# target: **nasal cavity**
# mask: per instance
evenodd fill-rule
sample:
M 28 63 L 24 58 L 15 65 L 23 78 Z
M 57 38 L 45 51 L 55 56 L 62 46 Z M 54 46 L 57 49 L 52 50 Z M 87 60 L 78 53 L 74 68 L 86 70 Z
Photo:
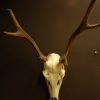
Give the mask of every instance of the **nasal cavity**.
M 51 98 L 51 100 L 58 100 L 56 99 L 58 98 L 55 97 Z

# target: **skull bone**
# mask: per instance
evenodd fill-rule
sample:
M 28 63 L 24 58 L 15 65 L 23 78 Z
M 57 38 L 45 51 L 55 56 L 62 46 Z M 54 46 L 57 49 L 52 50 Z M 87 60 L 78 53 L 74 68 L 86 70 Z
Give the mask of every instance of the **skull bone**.
M 64 64 L 60 62 L 60 55 L 55 53 L 52 53 L 47 56 L 47 61 L 45 62 L 44 63 L 43 75 L 45 78 L 46 83 L 49 91 L 50 96 L 50 100 L 58 100 L 59 98 L 59 92 L 63 79 L 65 75 L 65 73 Z

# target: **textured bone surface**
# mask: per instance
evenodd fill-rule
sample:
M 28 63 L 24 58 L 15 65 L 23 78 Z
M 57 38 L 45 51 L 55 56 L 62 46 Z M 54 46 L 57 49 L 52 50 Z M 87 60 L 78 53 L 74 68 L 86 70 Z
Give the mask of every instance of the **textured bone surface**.
M 44 67 L 43 74 L 45 78 L 49 92 L 50 96 L 50 100 L 52 100 L 52 98 L 55 98 L 55 100 L 58 100 L 59 96 L 58 98 L 59 94 L 59 92 L 63 79 L 65 75 L 65 71 L 63 63 L 60 62 L 60 55 L 53 53 L 52 53 L 47 56 L 47 60 L 44 64 Z
M 55 67 L 58 63 L 60 59 L 60 55 L 55 53 L 52 53 L 48 55 L 47 58 L 48 58 L 46 62 L 46 65 L 49 67 L 55 68 Z

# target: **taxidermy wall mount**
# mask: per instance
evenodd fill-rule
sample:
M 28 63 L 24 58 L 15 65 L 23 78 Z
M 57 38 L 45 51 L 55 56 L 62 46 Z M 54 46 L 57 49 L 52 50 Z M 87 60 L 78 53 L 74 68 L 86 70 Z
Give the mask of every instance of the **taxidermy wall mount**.
M 95 4 L 96 0 L 91 0 L 90 4 L 79 26 L 73 33 L 69 40 L 68 45 L 66 47 L 65 52 L 61 57 L 59 54 L 55 53 L 51 53 L 46 56 L 44 55 L 38 46 L 33 38 L 29 35 L 24 30 L 20 25 L 15 16 L 12 10 L 10 9 L 8 9 L 9 12 L 12 18 L 17 29 L 17 31 L 15 32 L 5 32 L 7 31 L 3 32 L 8 35 L 14 36 L 15 37 L 19 37 L 24 39 L 28 41 L 36 50 L 40 58 L 43 62 L 44 64 L 44 68 L 42 72 L 44 77 L 45 77 L 45 79 L 49 92 L 50 96 L 50 100 L 59 100 L 59 92 L 63 79 L 65 75 L 65 68 L 63 67 L 68 66 L 67 55 L 68 57 L 69 50 L 70 50 L 73 43 L 73 42 L 79 34 L 88 29 L 92 29 L 100 26 L 100 23 L 96 24 L 92 24 L 92 25 L 88 23 L 88 19 L 91 12 Z

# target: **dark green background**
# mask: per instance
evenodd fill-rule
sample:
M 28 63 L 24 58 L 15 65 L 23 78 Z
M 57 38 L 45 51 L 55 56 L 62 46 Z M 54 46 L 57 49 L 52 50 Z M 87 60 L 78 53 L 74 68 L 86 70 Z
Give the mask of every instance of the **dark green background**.
M 6 9 L 11 8 L 15 14 L 22 27 L 34 38 L 41 49 L 46 55 L 52 52 L 56 52 L 60 54 L 63 54 L 65 48 L 68 42 L 69 38 L 73 32 L 78 26 L 81 21 L 88 6 L 91 0 L 0 0 L 0 100 L 49 100 L 49 96 L 47 88 L 46 88 L 44 79 L 41 72 L 43 67 L 43 65 L 38 58 L 36 51 L 25 41 L 23 39 L 11 37 L 4 34 L 3 35 L 3 31 L 15 31 L 16 29 L 12 20 L 9 14 Z M 82 34 L 76 39 L 70 52 L 68 57 L 69 65 L 66 69 L 66 75 L 64 79 L 62 87 L 60 91 L 60 100 L 100 100 L 100 28 L 94 28 L 96 29 L 86 31 Z M 89 19 L 90 23 L 96 23 L 100 22 L 100 0 L 97 0 L 94 10 Z M 94 55 L 94 50 L 98 50 L 98 55 Z

